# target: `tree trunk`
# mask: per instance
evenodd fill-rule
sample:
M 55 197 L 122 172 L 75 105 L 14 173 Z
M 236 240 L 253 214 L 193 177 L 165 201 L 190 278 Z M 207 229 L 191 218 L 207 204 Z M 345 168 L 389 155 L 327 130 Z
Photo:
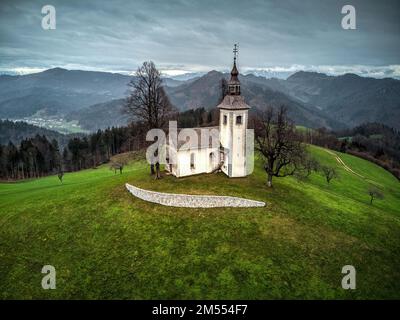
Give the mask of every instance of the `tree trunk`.
M 157 161 L 155 168 L 156 166 L 156 175 L 155 179 L 159 179 L 161 178 L 160 173 L 160 165 Z
M 267 183 L 268 187 L 272 187 L 272 180 L 273 176 L 270 174 L 268 174 L 267 181 Z
M 151 170 L 151 175 L 154 175 L 155 173 L 154 164 L 151 164 L 150 168 Z

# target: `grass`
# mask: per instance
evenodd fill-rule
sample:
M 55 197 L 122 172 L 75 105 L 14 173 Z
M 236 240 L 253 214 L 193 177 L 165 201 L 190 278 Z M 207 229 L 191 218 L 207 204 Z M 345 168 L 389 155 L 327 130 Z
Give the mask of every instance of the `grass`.
M 269 299 L 278 298 L 311 299 L 316 298 L 327 299 L 400 298 L 400 183 L 389 173 L 374 164 L 352 156 L 338 153 L 347 165 L 370 180 L 363 179 L 344 170 L 333 157 L 321 148 L 311 146 L 311 151 L 321 163 L 337 167 L 340 178 L 327 184 L 322 176 L 314 174 L 306 181 L 301 182 L 291 177 L 274 179 L 274 189 L 267 188 L 260 162 L 256 164 L 255 172 L 247 178 L 229 179 L 222 174 L 202 175 L 178 179 L 168 176 L 156 182 L 148 174 L 149 169 L 144 161 L 136 161 L 127 167 L 122 175 L 116 175 L 105 166 L 95 169 L 65 174 L 63 186 L 55 176 L 25 182 L 0 184 L 0 298 L 7 299 L 207 299 Z M 125 182 L 153 190 L 181 193 L 230 195 L 265 201 L 268 205 L 264 208 L 234 208 L 196 209 L 164 207 L 134 198 L 124 188 Z M 52 264 L 57 270 L 57 290 L 43 290 L 41 286 L 41 268 L 46 264 Z M 345 290 L 341 289 L 342 267 L 348 264 L 354 265 L 357 271 L 357 290 Z M 371 206 L 366 192 L 371 180 L 383 185 L 385 200 L 378 200 Z

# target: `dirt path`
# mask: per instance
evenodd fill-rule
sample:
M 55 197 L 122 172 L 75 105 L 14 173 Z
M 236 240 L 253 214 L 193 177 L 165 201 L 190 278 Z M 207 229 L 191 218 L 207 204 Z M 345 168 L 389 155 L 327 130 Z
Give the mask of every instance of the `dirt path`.
M 349 172 L 371 183 L 377 185 L 381 187 L 383 187 L 383 185 L 360 174 L 351 169 L 351 168 L 344 163 L 344 162 L 337 154 L 330 150 L 324 149 L 327 152 L 333 156 L 334 156 L 338 163 L 343 166 L 344 169 Z

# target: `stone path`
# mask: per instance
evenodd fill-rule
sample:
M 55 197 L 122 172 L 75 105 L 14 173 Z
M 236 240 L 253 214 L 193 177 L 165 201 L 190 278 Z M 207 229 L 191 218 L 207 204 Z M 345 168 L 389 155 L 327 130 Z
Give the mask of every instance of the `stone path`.
M 129 192 L 136 197 L 146 201 L 163 205 L 177 207 L 200 208 L 232 207 L 263 207 L 266 205 L 264 202 L 246 199 L 237 197 L 225 196 L 199 195 L 176 194 L 151 191 L 139 188 L 129 184 L 124 184 Z

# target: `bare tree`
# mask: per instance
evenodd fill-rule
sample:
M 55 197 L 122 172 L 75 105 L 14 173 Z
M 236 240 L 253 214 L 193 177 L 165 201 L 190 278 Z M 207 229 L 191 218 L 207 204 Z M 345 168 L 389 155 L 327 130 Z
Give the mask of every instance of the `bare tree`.
M 298 170 L 304 170 L 304 162 L 307 156 L 305 145 L 301 143 L 300 138 L 297 134 L 293 122 L 287 116 L 287 111 L 285 107 L 281 107 L 277 112 L 271 108 L 254 119 L 255 141 L 256 139 L 255 149 L 261 153 L 265 161 L 264 168 L 267 174 L 267 185 L 272 188 L 272 181 L 273 177 L 282 177 L 295 174 Z
M 376 187 L 374 186 L 370 186 L 368 189 L 368 193 L 370 197 L 370 203 L 372 206 L 374 198 L 375 199 L 383 199 L 384 197 L 384 195 L 382 191 Z
M 62 169 L 59 169 L 58 174 L 57 175 L 62 185 L 63 182 L 63 179 L 64 173 Z
M 158 128 L 162 128 L 167 122 L 173 113 L 173 107 L 162 85 L 161 73 L 157 69 L 152 61 L 142 63 L 142 66 L 137 69 L 135 78 L 128 84 L 131 89 L 131 91 L 125 102 L 124 111 L 131 116 L 133 121 L 142 121 L 149 129 Z
M 322 172 L 328 184 L 331 180 L 335 178 L 338 178 L 338 173 L 337 173 L 335 168 L 327 166 L 322 166 L 321 168 L 321 172 Z
M 298 169 L 295 175 L 298 180 L 305 180 L 314 172 L 318 172 L 320 169 L 320 163 L 314 158 L 308 155 L 306 155 L 303 160 L 301 166 L 298 166 Z
M 155 179 L 159 179 L 161 178 L 160 169 L 160 164 L 158 160 L 155 165 L 156 171 Z
M 155 128 L 163 128 L 171 118 L 175 115 L 175 111 L 162 85 L 161 73 L 157 69 L 152 61 L 144 62 L 142 66 L 137 69 L 136 74 L 136 78 L 132 79 L 129 85 L 131 87 L 131 91 L 125 102 L 123 110 L 129 115 L 131 116 L 133 121 L 138 121 L 144 124 L 148 130 Z M 154 165 L 156 164 L 151 162 L 150 167 L 151 175 L 155 174 Z

